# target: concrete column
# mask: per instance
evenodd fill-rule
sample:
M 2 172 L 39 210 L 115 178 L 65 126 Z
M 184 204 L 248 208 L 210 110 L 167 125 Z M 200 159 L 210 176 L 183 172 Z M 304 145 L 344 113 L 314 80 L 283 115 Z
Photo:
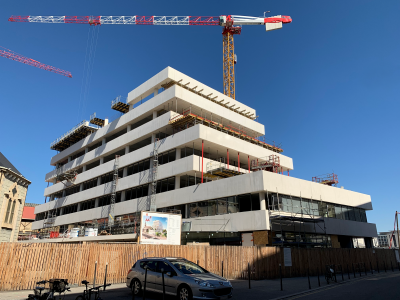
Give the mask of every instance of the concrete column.
M 181 149 L 180 148 L 176 148 L 176 160 L 180 159 L 181 157 Z
M 266 204 L 265 193 L 263 192 L 259 192 L 260 206 L 260 210 L 266 210 Z
M 82 172 L 85 172 L 87 168 L 86 164 L 85 166 L 84 164 L 83 167 L 81 168 L 83 168 Z
M 123 172 L 123 177 L 126 177 L 128 173 L 128 167 L 124 167 Z
M 60 216 L 63 215 L 63 207 L 61 207 L 60 210 Z
M 131 124 L 130 124 L 128 125 L 127 126 L 127 132 L 131 131 Z
M 153 119 L 156 119 L 157 117 L 157 111 L 153 111 Z
M 106 138 L 103 138 L 102 141 L 102 145 L 106 144 Z
M 100 175 L 97 179 L 97 186 L 100 186 L 101 184 L 101 177 Z
M 68 156 L 68 162 L 72 161 L 71 160 L 71 156 Z
M 87 146 L 85 149 L 85 154 L 89 152 L 89 148 Z
M 104 157 L 101 157 L 100 160 L 100 164 L 103 164 L 104 162 Z
M 128 154 L 129 152 L 129 146 L 126 146 L 125 149 L 125 154 Z
M 180 175 L 176 175 L 178 176 L 175 176 L 175 189 L 179 189 L 180 187 Z
M 104 121 L 104 126 L 103 127 L 109 124 L 109 121 L 107 117 Z
M 95 201 L 95 207 L 99 207 L 99 198 L 96 198 Z
M 154 132 L 152 135 L 151 142 L 154 143 L 156 139 L 156 135 Z
M 78 213 L 81 209 L 81 203 L 78 203 L 77 206 L 77 211 Z
M 158 95 L 158 88 L 157 88 L 155 89 L 154 90 L 154 96 Z
M 125 201 L 126 196 L 125 195 L 125 191 L 122 191 L 121 194 L 121 202 Z
M 65 197 L 66 195 L 66 190 L 63 190 L 62 193 L 62 197 Z
M 133 105 L 129 105 L 129 111 L 133 110 L 134 106 Z
M 57 183 L 57 179 L 56 178 L 53 180 L 53 184 L 56 184 Z
M 81 183 L 80 186 L 80 192 L 83 191 L 83 183 Z

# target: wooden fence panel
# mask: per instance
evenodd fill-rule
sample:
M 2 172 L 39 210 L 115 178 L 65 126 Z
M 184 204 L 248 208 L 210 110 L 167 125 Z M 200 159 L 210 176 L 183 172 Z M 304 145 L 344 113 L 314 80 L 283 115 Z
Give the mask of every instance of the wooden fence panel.
M 127 272 L 138 259 L 149 257 L 183 257 L 196 263 L 213 273 L 222 275 L 222 261 L 224 262 L 223 276 L 232 279 L 247 279 L 250 265 L 251 279 L 279 278 L 279 265 L 281 264 L 283 277 L 306 276 L 308 271 L 310 275 L 325 274 L 325 265 L 335 265 L 338 271 L 341 264 L 346 277 L 348 268 L 352 275 L 354 266 L 357 273 L 371 270 L 371 264 L 374 271 L 384 272 L 384 267 L 388 271 L 398 267 L 394 250 L 376 249 L 313 249 L 291 248 L 292 266 L 284 266 L 283 248 L 277 247 L 198 246 L 194 245 L 181 246 L 161 245 L 140 245 L 125 243 L 50 244 L 40 243 L 0 243 L 0 291 L 11 290 L 30 289 L 34 287 L 37 281 L 53 278 L 67 278 L 71 284 L 81 284 L 82 279 L 93 283 L 95 264 L 97 260 L 96 284 L 103 284 L 107 265 L 107 283 L 120 283 L 125 282 Z

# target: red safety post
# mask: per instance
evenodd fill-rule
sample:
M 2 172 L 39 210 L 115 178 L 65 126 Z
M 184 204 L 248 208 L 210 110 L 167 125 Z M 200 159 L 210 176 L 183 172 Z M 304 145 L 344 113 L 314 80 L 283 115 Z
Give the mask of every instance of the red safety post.
M 250 174 L 250 164 L 249 155 L 248 157 L 248 170 Z
M 240 154 L 238 151 L 238 172 L 240 172 L 240 159 L 239 154 Z
M 287 171 L 287 176 L 291 176 L 289 174 L 289 168 Z
M 227 167 L 229 170 L 229 149 L 227 149 Z
M 204 140 L 202 140 L 202 158 L 201 173 L 201 183 L 203 183 L 203 165 L 204 149 Z

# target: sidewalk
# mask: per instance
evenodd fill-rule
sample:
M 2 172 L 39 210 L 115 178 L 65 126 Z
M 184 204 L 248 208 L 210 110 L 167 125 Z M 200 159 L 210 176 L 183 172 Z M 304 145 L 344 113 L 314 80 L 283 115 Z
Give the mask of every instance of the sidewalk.
M 234 290 L 232 299 L 247 299 L 250 294 L 252 299 L 277 299 L 287 297 L 294 294 L 310 291 L 307 277 L 296 277 L 294 278 L 283 278 L 283 292 L 280 288 L 280 279 L 251 281 L 251 289 L 249 289 L 249 285 L 247 280 L 231 280 Z M 120 284 L 114 284 L 107 288 L 106 292 L 101 292 L 101 297 L 105 300 L 111 299 L 132 300 L 131 291 L 126 286 L 124 282 Z M 344 274 L 344 281 L 342 281 L 342 275 L 338 274 L 337 283 L 331 283 L 330 286 L 348 282 L 353 282 L 360 279 L 395 274 L 400 272 L 396 270 L 395 272 L 390 271 L 378 273 L 374 272 L 374 275 L 362 273 L 361 278 L 359 273 L 356 273 L 356 277 L 354 280 L 354 274 L 350 274 L 351 280 L 348 279 L 348 273 Z M 32 290 L 0 292 L 0 300 L 18 300 L 27 299 L 28 295 L 32 293 Z M 66 293 L 65 300 L 73 300 L 83 291 L 84 287 L 72 287 L 70 292 Z M 314 276 L 310 278 L 311 289 L 315 289 L 320 288 L 318 284 L 318 277 Z M 162 299 L 162 295 L 153 293 L 147 293 L 146 299 Z M 321 289 L 328 286 L 323 276 L 320 276 L 320 283 Z M 141 300 L 141 297 L 137 297 L 136 300 Z M 175 299 L 172 297 L 167 297 L 167 299 Z

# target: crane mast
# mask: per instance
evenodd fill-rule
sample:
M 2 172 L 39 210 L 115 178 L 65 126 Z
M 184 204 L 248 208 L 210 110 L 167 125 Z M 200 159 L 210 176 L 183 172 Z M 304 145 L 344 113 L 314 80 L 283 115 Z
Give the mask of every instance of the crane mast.
M 241 33 L 241 26 L 246 25 L 265 25 L 267 31 L 278 29 L 282 28 L 282 24 L 292 23 L 291 16 L 256 17 L 233 15 L 211 16 L 139 16 L 134 16 L 11 16 L 8 21 L 15 22 L 52 23 L 67 23 L 96 25 L 182 25 L 205 26 L 223 26 L 223 87 L 224 94 L 231 98 L 235 99 L 235 75 L 234 66 L 236 62 L 236 57 L 234 51 L 234 42 L 233 35 Z

